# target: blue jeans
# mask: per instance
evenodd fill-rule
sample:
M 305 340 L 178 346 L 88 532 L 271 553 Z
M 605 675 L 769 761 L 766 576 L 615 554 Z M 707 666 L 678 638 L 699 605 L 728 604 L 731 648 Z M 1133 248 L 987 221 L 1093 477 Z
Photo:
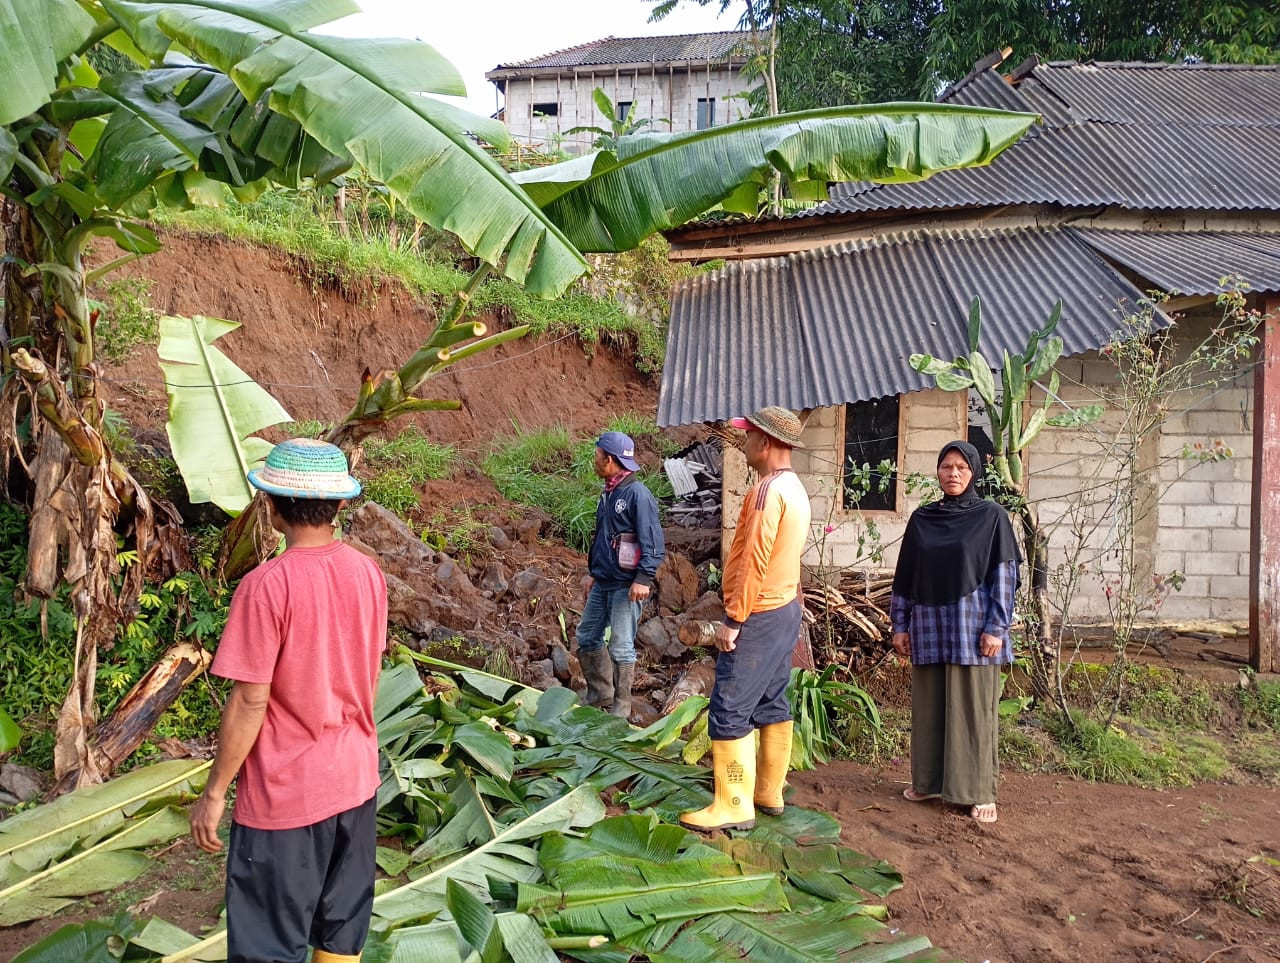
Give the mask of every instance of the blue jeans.
M 610 630 L 608 646 L 611 658 L 615 665 L 633 664 L 636 660 L 634 642 L 641 611 L 641 603 L 629 599 L 630 585 L 605 590 L 597 583 L 592 586 L 584 606 L 576 634 L 579 651 L 593 651 L 603 647 L 606 627 Z

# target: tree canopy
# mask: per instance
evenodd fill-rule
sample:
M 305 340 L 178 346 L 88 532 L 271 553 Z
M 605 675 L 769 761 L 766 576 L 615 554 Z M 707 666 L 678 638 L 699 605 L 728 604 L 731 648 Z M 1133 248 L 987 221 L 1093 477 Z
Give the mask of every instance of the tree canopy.
M 1171 61 L 1192 58 L 1209 62 L 1268 63 L 1280 61 L 1280 3 L 1270 0 L 1150 0 L 1142 3 L 1089 0 L 683 0 L 705 6 L 717 2 L 722 13 L 740 12 L 738 28 L 767 32 L 776 29 L 776 79 L 779 110 L 792 111 L 842 104 L 933 98 L 949 84 L 964 78 L 979 59 L 1008 46 L 1016 62 L 1034 55 L 1044 60 Z M 654 20 L 667 14 L 682 0 L 654 0 Z M 750 97 L 757 112 L 764 112 L 763 88 Z

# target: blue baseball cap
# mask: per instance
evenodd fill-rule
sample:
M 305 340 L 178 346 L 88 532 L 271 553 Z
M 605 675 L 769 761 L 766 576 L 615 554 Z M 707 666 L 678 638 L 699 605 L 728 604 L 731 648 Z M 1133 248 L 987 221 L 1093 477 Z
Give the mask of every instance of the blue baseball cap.
M 616 459 L 623 468 L 630 471 L 638 471 L 639 465 L 634 456 L 635 452 L 634 441 L 627 435 L 618 431 L 610 431 L 602 434 L 596 444 L 599 449 Z

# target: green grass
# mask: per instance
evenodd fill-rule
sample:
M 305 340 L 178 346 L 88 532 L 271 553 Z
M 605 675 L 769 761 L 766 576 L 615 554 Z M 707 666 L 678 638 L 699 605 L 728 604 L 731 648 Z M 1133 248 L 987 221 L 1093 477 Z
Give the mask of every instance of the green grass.
M 514 434 L 496 441 L 494 450 L 482 461 L 482 469 L 494 482 L 501 494 L 511 501 L 538 507 L 550 516 L 555 530 L 571 547 L 584 552 L 588 550 L 595 525 L 595 513 L 602 482 L 594 474 L 593 463 L 595 436 L 583 439 L 572 438 L 565 427 L 558 426 L 537 431 L 522 431 L 518 427 Z M 665 475 L 642 468 L 638 476 L 658 499 L 670 497 L 672 489 Z
M 549 514 L 557 531 L 568 544 L 580 551 L 587 551 L 594 530 L 596 504 L 600 491 L 600 483 L 592 468 L 594 439 L 574 441 L 563 425 L 534 432 L 519 431 L 497 442 L 496 449 L 483 460 L 482 469 L 493 481 L 502 495 L 512 501 L 536 506 Z
M 365 443 L 365 461 L 355 470 L 364 485 L 364 496 L 406 519 L 418 503 L 419 487 L 428 480 L 447 478 L 457 457 L 453 446 L 436 444 L 425 437 L 417 427 L 411 425 L 390 440 L 371 440 Z
M 153 282 L 145 278 L 123 278 L 107 283 L 102 289 L 102 300 L 93 304 L 100 313 L 94 328 L 95 351 L 113 364 L 124 363 L 139 344 L 158 344 L 160 313 L 151 306 L 150 293 Z
M 306 277 L 315 287 L 330 283 L 355 289 L 358 280 L 376 290 L 383 278 L 394 277 L 419 296 L 450 295 L 464 287 L 467 275 L 456 268 L 452 254 L 446 250 L 425 252 L 391 246 L 384 236 L 343 235 L 332 217 L 317 210 L 311 195 L 285 190 L 270 190 L 251 203 L 177 211 L 161 208 L 154 214 L 158 224 L 273 247 L 299 258 L 307 268 Z
M 1280 734 L 1280 680 L 1262 680 L 1253 675 L 1250 687 L 1239 689 L 1239 696 L 1245 724 L 1253 728 L 1267 728 Z

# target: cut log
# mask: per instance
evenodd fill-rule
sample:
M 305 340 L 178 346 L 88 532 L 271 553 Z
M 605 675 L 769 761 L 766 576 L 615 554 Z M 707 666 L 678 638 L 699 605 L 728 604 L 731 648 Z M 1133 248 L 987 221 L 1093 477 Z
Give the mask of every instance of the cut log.
M 89 753 L 100 771 L 108 775 L 145 741 L 162 714 L 170 707 L 189 683 L 207 669 L 212 660 L 212 654 L 194 642 L 182 641 L 171 646 L 122 699 L 111 716 L 96 728 L 90 741 Z M 62 774 L 50 795 L 55 796 L 77 786 L 80 769 L 74 769 Z
M 685 669 L 672 688 L 663 706 L 662 712 L 665 716 L 671 712 L 689 697 L 697 695 L 709 696 L 715 681 L 715 660 L 706 656 Z

